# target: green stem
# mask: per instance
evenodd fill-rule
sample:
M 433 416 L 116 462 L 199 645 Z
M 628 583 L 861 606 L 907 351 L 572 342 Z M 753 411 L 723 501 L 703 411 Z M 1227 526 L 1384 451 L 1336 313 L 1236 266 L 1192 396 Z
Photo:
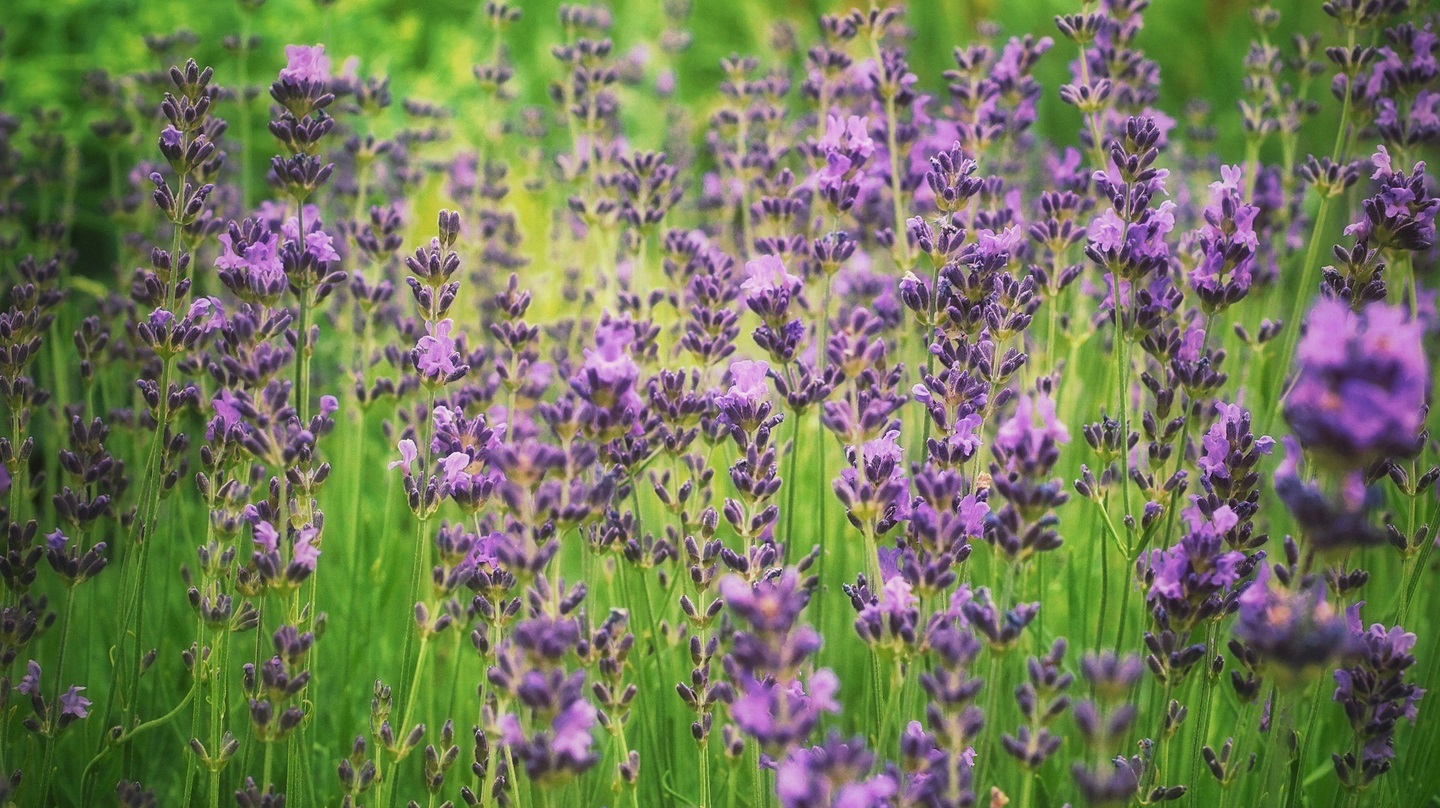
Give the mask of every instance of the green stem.
M 238 93 L 240 148 L 240 207 L 248 212 L 248 201 L 251 197 L 250 144 L 252 131 L 250 105 L 247 94 L 248 88 L 248 66 L 251 31 L 253 13 L 242 4 L 239 46 L 237 54 L 238 66 Z
M 1095 647 L 1098 649 L 1103 647 L 1108 610 L 1109 590 L 1109 541 L 1103 538 L 1100 541 L 1100 602 L 1097 623 Z M 1114 529 L 1108 514 L 1108 510 L 1101 504 L 1101 511 L 1113 535 Z
M 792 428 L 792 442 L 789 449 L 788 468 L 782 483 L 786 487 L 785 528 L 782 542 L 783 564 L 788 565 L 793 559 L 794 534 L 795 498 L 798 482 L 796 475 L 796 465 L 800 447 L 801 412 L 797 409 L 791 411 L 794 424 Z
M 764 784 L 764 771 L 760 763 L 760 753 L 758 742 L 752 740 L 749 745 L 749 750 L 755 774 L 751 779 L 753 804 L 754 808 L 762 808 L 768 804 L 765 793 Z
M 63 682 L 64 665 L 71 622 L 74 597 L 74 586 L 67 584 L 58 633 L 58 643 L 57 658 L 55 666 L 53 695 L 49 705 L 52 712 L 52 726 L 48 729 L 45 739 L 44 764 L 41 771 L 43 797 L 45 802 L 49 802 L 55 779 L 52 775 L 54 760 L 54 750 L 58 734 L 54 725 L 54 711 L 59 710 L 59 700 L 64 687 Z
M 198 685 L 198 680 L 192 680 L 192 684 L 183 699 L 165 715 L 137 725 L 128 732 L 123 732 L 120 737 L 112 741 L 107 740 L 107 745 L 95 756 L 90 761 L 82 772 L 82 785 L 89 780 L 90 775 L 95 766 L 112 750 L 121 746 L 141 734 L 157 727 L 167 724 L 182 712 L 194 698 Z
M 708 736 L 698 743 L 698 771 L 700 786 L 700 797 L 698 808 L 711 808 L 712 804 Z M 635 795 L 632 788 L 632 800 Z M 638 806 L 632 806 L 632 808 L 638 808 Z
M 1426 540 L 1414 558 L 1407 562 L 1407 567 L 1403 598 L 1398 613 L 1396 624 L 1404 626 L 1423 571 L 1426 567 L 1435 542 Z

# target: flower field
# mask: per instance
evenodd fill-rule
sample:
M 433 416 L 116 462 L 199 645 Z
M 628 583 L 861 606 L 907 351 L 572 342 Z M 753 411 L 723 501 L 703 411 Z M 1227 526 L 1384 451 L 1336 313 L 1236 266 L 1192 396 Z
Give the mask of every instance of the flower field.
M 1425 692 L 1440 684 L 1440 445 L 1431 433 L 1436 347 L 1440 129 L 1440 10 L 1421 0 L 923 2 L 862 6 L 752 0 L 597 4 L 254 0 L 223 4 L 15 0 L 0 20 L 0 791 L 0 806 L 932 808 L 1101 806 L 1440 806 L 1440 731 Z

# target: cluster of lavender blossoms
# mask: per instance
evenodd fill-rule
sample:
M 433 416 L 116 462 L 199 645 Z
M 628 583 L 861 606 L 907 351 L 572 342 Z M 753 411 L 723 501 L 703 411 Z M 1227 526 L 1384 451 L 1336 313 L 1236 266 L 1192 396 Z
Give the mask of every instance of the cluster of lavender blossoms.
M 257 0 L 242 0 L 224 60 L 206 68 L 190 31 L 145 38 L 158 70 L 86 73 L 84 132 L 66 130 L 58 110 L 0 118 L 0 805 L 374 806 L 933 808 L 1149 805 L 1395 805 L 1436 789 L 1440 734 L 1425 708 L 1440 671 L 1435 588 L 1440 449 L 1432 433 L 1440 186 L 1424 160 L 1440 153 L 1440 17 L 1411 0 L 1314 0 L 1297 27 L 1267 0 L 1253 2 L 1235 107 L 1167 109 L 1160 62 L 1142 49 L 1149 0 L 1088 0 L 1026 34 L 972 18 L 947 70 L 925 76 L 921 15 L 889 3 L 774 27 L 766 54 L 725 57 L 712 89 L 686 56 L 709 10 L 666 1 L 645 18 L 659 39 L 635 42 L 627 6 L 561 5 L 553 22 L 486 0 L 459 33 L 480 57 L 462 90 L 433 58 L 422 81 L 374 72 L 330 43 L 288 44 L 252 32 L 308 29 Z M 96 200 L 75 190 L 91 174 L 109 178 Z M 445 101 L 404 95 L 417 86 L 444 88 Z M 114 238 L 97 250 L 93 221 Z

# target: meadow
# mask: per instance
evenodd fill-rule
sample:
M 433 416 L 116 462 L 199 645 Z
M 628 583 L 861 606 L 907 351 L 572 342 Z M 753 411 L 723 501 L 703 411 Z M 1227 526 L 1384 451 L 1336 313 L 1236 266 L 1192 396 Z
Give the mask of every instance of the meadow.
M 1440 806 L 1440 734 L 1426 693 L 1440 682 L 1439 446 L 1430 431 L 1438 334 L 1435 158 L 1440 151 L 1440 15 L 1422 0 L 814 3 L 615 2 L 612 6 L 522 2 L 13 0 L 0 25 L 0 806 L 932 808 L 1142 806 Z

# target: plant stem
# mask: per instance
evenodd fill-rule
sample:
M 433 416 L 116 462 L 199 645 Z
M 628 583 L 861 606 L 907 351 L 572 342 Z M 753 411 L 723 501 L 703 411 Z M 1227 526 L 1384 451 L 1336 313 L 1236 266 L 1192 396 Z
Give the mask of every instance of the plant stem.
M 58 632 L 58 643 L 57 658 L 55 666 L 53 695 L 50 704 L 51 711 L 59 710 L 59 700 L 63 690 L 63 678 L 65 657 L 71 623 L 74 598 L 74 586 L 67 584 Z M 44 763 L 41 769 L 42 795 L 44 802 L 49 802 L 55 779 L 53 775 L 54 754 L 57 732 L 52 718 L 52 724 L 45 738 Z

